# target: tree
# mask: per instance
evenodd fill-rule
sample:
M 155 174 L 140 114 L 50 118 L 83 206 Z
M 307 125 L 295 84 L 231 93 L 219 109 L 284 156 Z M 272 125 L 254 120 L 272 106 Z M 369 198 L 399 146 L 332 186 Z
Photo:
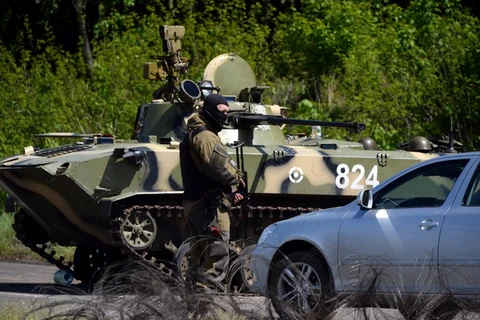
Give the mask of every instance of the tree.
M 93 67 L 94 63 L 87 30 L 86 15 L 86 9 L 88 0 L 71 0 L 71 1 L 76 12 L 77 26 L 78 32 L 82 41 L 83 52 L 84 60 L 87 70 L 87 74 L 91 77 L 93 71 Z

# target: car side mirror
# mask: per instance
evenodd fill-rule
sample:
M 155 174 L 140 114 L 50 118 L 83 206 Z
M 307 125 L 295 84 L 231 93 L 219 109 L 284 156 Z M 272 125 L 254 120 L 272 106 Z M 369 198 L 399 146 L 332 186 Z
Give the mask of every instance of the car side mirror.
M 373 207 L 373 195 L 372 190 L 368 189 L 364 190 L 362 190 L 357 197 L 357 204 L 363 209 L 372 209 Z

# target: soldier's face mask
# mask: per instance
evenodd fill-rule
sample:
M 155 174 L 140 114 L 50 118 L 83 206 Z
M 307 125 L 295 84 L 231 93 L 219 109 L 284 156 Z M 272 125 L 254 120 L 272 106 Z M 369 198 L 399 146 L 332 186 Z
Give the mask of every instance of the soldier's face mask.
M 207 121 L 211 124 L 214 129 L 218 132 L 222 130 L 223 126 L 227 119 L 228 106 L 228 102 L 223 96 L 216 94 L 211 94 L 205 99 L 203 107 L 203 112 Z

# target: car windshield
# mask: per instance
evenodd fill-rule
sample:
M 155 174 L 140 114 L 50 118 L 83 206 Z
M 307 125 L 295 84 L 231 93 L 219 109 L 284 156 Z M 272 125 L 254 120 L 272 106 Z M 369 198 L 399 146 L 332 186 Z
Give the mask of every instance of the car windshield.
M 376 194 L 374 198 L 374 208 L 379 209 L 401 208 L 422 207 L 435 207 L 440 206 L 444 203 L 458 178 L 468 162 L 468 159 L 451 161 L 445 161 L 422 167 L 414 171 L 409 173 L 393 182 Z

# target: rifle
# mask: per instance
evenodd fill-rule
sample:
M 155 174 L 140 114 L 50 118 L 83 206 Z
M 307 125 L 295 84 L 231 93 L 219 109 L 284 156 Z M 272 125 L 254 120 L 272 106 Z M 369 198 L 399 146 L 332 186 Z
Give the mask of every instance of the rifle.
M 237 168 L 241 170 L 242 174 L 242 178 L 244 182 L 244 187 L 240 183 L 238 191 L 242 194 L 243 198 L 240 209 L 242 216 L 244 224 L 244 239 L 247 239 L 248 227 L 248 220 L 250 217 L 250 196 L 248 188 L 248 176 L 244 166 L 244 159 L 243 150 L 244 142 L 240 142 L 236 141 L 235 143 L 230 146 L 236 150 Z

